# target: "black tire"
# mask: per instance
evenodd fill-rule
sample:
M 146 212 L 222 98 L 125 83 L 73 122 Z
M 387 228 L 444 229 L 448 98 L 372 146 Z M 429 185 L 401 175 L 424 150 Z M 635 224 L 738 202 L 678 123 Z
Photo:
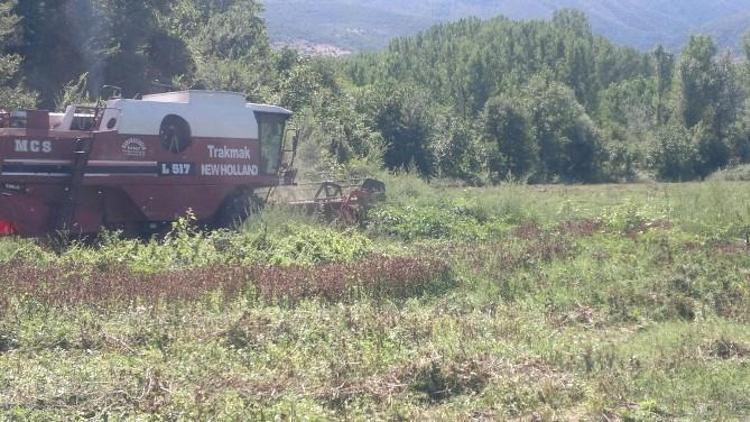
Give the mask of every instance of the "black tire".
M 263 201 L 254 193 L 241 192 L 233 194 L 226 199 L 217 213 L 213 224 L 218 228 L 234 229 L 240 227 L 245 221 L 261 211 L 263 207 Z

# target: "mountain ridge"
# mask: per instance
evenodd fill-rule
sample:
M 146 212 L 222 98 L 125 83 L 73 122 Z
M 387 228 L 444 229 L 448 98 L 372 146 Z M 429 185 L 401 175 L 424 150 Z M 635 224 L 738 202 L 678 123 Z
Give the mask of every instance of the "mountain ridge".
M 266 16 L 271 37 L 276 41 L 288 41 L 298 39 L 335 45 L 348 50 L 367 50 L 385 47 L 392 38 L 413 34 L 436 24 L 474 15 L 484 19 L 500 15 L 515 19 L 549 19 L 557 9 L 571 8 L 583 11 L 589 18 L 594 31 L 618 44 L 648 50 L 659 44 L 678 51 L 692 33 L 703 33 L 714 36 L 722 48 L 738 49 L 742 34 L 750 28 L 750 0 L 522 0 L 427 0 L 419 2 L 401 2 L 394 0 L 368 0 L 364 1 L 344 0 L 266 0 Z

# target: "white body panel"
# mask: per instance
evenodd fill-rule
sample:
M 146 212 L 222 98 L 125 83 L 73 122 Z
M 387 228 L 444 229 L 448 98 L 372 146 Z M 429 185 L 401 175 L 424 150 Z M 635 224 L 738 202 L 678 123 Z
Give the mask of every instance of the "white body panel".
M 117 124 L 113 128 L 126 135 L 159 135 L 162 120 L 168 115 L 177 115 L 189 123 L 192 137 L 214 138 L 257 139 L 259 135 L 255 112 L 263 112 L 290 115 L 291 112 L 280 107 L 247 103 L 243 94 L 225 92 L 185 91 L 143 96 L 143 100 L 117 99 L 108 101 L 101 129 L 105 130 L 110 119 L 117 118 Z

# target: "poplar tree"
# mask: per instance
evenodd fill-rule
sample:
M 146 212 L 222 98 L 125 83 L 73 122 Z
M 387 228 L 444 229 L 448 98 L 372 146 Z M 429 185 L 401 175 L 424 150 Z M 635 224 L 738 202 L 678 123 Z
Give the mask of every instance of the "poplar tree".
M 32 107 L 36 101 L 35 96 L 27 91 L 23 85 L 20 72 L 22 58 L 18 55 L 9 53 L 14 43 L 18 41 L 16 32 L 19 22 L 19 17 L 12 12 L 15 5 L 15 1 L 7 1 L 0 4 L 0 108 L 4 108 L 7 110 L 27 107 Z

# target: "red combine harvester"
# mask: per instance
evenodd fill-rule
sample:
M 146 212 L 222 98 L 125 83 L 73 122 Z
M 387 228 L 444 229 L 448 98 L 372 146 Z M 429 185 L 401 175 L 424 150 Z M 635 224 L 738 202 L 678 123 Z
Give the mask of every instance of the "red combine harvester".
M 218 227 L 226 227 L 243 218 L 254 203 L 256 189 L 295 184 L 296 170 L 292 169 L 296 148 L 296 139 L 288 149 L 285 143 L 285 126 L 292 113 L 278 106 L 247 103 L 243 94 L 224 92 L 186 91 L 148 95 L 140 99 L 112 98 L 99 107 L 69 106 L 64 114 L 32 110 L 0 113 L 0 235 L 39 236 L 60 231 L 76 234 L 92 234 L 103 228 L 122 230 L 133 235 L 153 232 L 191 210 L 201 223 Z M 347 217 L 356 213 L 371 194 L 383 192 L 382 183 L 370 181 L 346 195 L 339 190 L 339 198 L 319 198 L 322 208 L 337 210 Z

